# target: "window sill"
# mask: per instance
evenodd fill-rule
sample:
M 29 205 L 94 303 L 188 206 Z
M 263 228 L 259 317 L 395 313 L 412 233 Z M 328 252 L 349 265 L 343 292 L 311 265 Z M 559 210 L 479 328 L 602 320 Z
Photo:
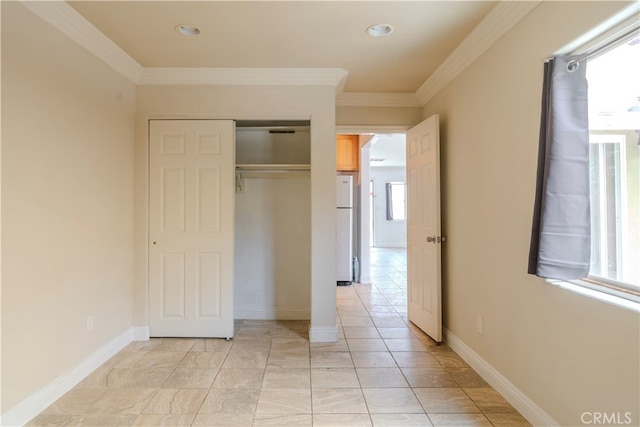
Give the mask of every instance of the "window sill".
M 577 293 L 590 298 L 596 299 L 603 302 L 640 313 L 640 298 L 633 297 L 625 298 L 602 291 L 594 289 L 592 284 L 585 281 L 578 280 L 570 282 L 562 280 L 550 279 L 545 280 L 550 284 L 558 286 L 571 292 Z

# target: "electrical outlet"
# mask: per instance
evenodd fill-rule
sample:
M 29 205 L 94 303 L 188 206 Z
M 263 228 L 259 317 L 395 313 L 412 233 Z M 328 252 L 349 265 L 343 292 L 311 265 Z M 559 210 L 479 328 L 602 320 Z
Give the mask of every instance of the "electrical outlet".
M 479 315 L 477 315 L 477 333 L 481 335 L 483 335 L 483 317 Z
M 86 332 L 90 332 L 93 331 L 94 327 L 93 320 L 93 316 L 91 315 L 87 315 L 86 320 Z

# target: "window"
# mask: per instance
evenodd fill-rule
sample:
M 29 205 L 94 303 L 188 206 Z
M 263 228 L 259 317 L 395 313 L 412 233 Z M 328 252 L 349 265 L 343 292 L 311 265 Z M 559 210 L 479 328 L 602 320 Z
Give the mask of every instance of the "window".
M 405 220 L 405 212 L 406 208 L 405 195 L 405 182 L 386 182 L 387 208 L 387 220 Z
M 589 163 L 591 210 L 591 258 L 588 282 L 604 287 L 636 300 L 640 289 L 640 81 L 640 38 L 636 33 L 634 37 L 594 58 L 588 60 L 587 70 L 589 109 L 590 145 Z

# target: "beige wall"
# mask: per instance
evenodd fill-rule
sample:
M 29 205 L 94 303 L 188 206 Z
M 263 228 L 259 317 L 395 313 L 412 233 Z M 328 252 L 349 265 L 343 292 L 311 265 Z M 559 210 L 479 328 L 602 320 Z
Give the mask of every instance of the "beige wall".
M 561 425 L 581 425 L 580 415 L 585 411 L 632 412 L 633 425 L 640 425 L 639 407 L 640 319 L 638 313 L 571 293 L 526 273 L 536 172 L 537 146 L 543 61 L 556 51 L 597 25 L 621 8 L 621 3 L 601 2 L 544 2 L 475 62 L 423 109 L 423 118 L 435 113 L 441 114 L 443 209 L 443 233 L 449 238 L 443 249 L 444 312 L 446 328 L 487 361 Z M 484 335 L 476 333 L 477 315 L 484 317 Z
M 135 192 L 136 208 L 134 315 L 134 326 L 147 326 L 148 307 L 147 302 L 147 215 L 148 193 L 147 122 L 150 117 L 244 119 L 311 119 L 311 296 L 311 340 L 323 340 L 337 336 L 335 309 L 336 305 L 335 274 L 335 259 L 323 255 L 335 251 L 335 187 L 334 183 L 335 167 L 335 87 L 269 87 L 247 86 L 230 87 L 206 86 L 139 86 L 137 91 L 136 188 Z
M 577 425 L 583 411 L 634 411 L 634 424 L 638 424 L 639 315 L 565 291 L 525 273 L 534 189 L 542 61 L 555 51 L 603 20 L 620 7 L 613 2 L 543 3 L 423 109 L 373 109 L 342 107 L 334 111 L 334 88 L 262 87 L 141 86 L 136 88 L 87 52 L 13 2 L 2 2 L 2 414 L 55 379 L 132 325 L 147 326 L 147 121 L 148 117 L 311 119 L 312 327 L 325 338 L 335 327 L 335 283 L 333 258 L 321 256 L 334 251 L 335 125 L 412 125 L 436 112 L 442 116 L 443 200 L 443 228 L 448 241 L 444 248 L 445 325 L 562 425 Z M 476 315 L 484 316 L 484 336 L 475 333 Z M 92 314 L 96 330 L 85 333 L 85 318 Z
M 244 176 L 244 187 L 242 192 L 236 193 L 235 217 L 234 296 L 234 316 L 239 319 L 310 319 L 311 244 L 310 214 L 310 181 L 308 173 L 291 173 L 254 175 Z
M 85 359 L 131 326 L 133 205 L 134 86 L 75 43 L 30 13 L 19 2 L 2 2 L 2 296 L 2 412 L 5 413 L 52 381 L 76 367 Z M 94 329 L 90 334 L 85 331 L 86 315 L 93 315 Z
M 336 107 L 336 126 L 360 126 L 364 128 L 367 126 L 397 126 L 401 128 L 412 126 L 421 121 L 421 109 L 418 107 L 404 107 L 400 108 L 384 107 Z

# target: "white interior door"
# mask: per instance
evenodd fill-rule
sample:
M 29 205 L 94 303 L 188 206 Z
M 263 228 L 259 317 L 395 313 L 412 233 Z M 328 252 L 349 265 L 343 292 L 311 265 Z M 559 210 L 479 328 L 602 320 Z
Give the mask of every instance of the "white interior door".
M 149 323 L 151 336 L 191 337 L 233 337 L 233 293 L 235 138 L 233 121 L 201 120 L 151 120 L 150 124 L 149 213 Z
M 438 115 L 433 115 L 407 132 L 407 254 L 408 319 L 437 342 L 442 341 L 441 242 L 440 194 L 439 121 Z

